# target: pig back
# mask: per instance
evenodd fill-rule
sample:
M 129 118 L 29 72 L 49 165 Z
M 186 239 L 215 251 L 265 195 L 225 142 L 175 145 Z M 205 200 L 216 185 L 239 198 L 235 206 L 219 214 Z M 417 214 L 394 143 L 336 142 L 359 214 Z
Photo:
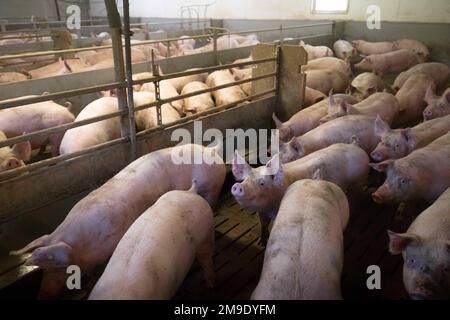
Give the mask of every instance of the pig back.
M 213 213 L 207 202 L 201 197 L 193 192 L 185 191 L 171 191 L 161 196 L 156 203 L 145 211 L 130 227 L 118 244 L 103 274 L 93 289 L 89 299 L 170 299 L 181 284 L 193 263 L 197 249 L 210 237 L 213 229 Z
M 266 249 L 263 268 L 260 280 L 252 296 L 252 299 L 341 299 L 340 278 L 343 261 L 343 233 L 349 217 L 349 206 L 345 195 L 340 188 L 329 182 L 305 179 L 296 182 L 289 187 L 281 203 Z

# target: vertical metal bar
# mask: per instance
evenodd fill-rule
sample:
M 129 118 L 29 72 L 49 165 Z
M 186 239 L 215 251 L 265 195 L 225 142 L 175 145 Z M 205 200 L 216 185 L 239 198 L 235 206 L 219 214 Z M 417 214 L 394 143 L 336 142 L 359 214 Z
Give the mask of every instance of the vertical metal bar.
M 280 24 L 279 31 L 280 41 L 280 45 L 284 44 L 283 43 L 283 35 L 282 24 Z
M 332 27 L 332 34 L 333 40 L 332 38 L 333 44 L 336 40 L 336 21 L 333 20 Z
M 217 43 L 217 36 L 218 30 L 215 28 L 213 28 L 213 49 L 214 61 L 215 65 L 218 65 L 218 60 Z
M 125 79 L 124 63 L 123 56 L 121 32 L 121 20 L 117 8 L 115 0 L 105 0 L 106 7 L 112 42 L 115 74 L 115 81 L 123 84 Z M 127 110 L 127 96 L 125 88 L 122 87 L 117 89 L 117 95 L 119 107 L 120 110 Z M 121 133 L 122 137 L 130 137 L 130 128 L 128 119 L 128 115 L 120 118 L 121 128 Z
M 59 5 L 58 0 L 54 0 L 57 17 L 57 20 L 60 21 L 61 21 L 61 17 Z
M 131 149 L 130 152 L 130 162 L 135 160 L 137 156 L 136 137 L 136 131 L 134 109 L 134 105 L 133 88 L 131 51 L 130 40 L 131 33 L 130 32 L 129 0 L 123 0 L 123 10 L 125 45 L 126 76 L 128 97 L 128 114 L 129 122 L 130 144 Z
M 170 45 L 170 41 L 167 41 L 167 51 L 166 56 L 167 58 L 171 56 Z
M 157 117 L 157 122 L 158 126 L 162 126 L 162 119 L 161 104 L 159 103 L 161 99 L 160 94 L 160 81 L 159 79 L 154 82 L 155 92 L 155 99 L 158 103 L 156 107 Z M 158 65 L 155 64 L 155 59 L 154 52 L 152 49 L 152 72 L 153 76 L 159 76 L 159 69 Z
M 276 76 L 276 96 L 279 97 L 280 97 L 280 86 L 281 68 L 281 62 L 282 64 L 281 55 L 281 45 L 279 46 L 277 46 L 276 53 Z

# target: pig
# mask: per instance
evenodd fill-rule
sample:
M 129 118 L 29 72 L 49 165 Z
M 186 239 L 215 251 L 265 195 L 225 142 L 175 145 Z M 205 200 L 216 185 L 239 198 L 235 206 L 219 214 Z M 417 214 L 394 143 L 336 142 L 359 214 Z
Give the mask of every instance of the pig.
M 253 61 L 253 58 L 251 54 L 249 57 L 240 59 L 237 59 L 233 61 L 233 64 L 235 64 L 247 62 Z M 250 66 L 243 66 L 245 67 L 240 67 L 243 68 L 247 68 Z
M 349 78 L 344 74 L 338 71 L 330 69 L 323 69 L 317 70 L 305 71 L 306 77 L 306 86 L 313 89 L 320 91 L 324 94 L 328 94 L 332 90 L 336 93 L 344 93 L 349 84 Z
M 253 68 L 249 67 L 249 68 L 240 69 L 236 68 L 231 68 L 230 71 L 233 75 L 236 81 L 248 79 L 252 78 L 252 72 Z M 247 82 L 239 85 L 243 92 L 249 97 L 252 93 L 252 82 Z
M 394 48 L 398 50 L 401 49 L 408 49 L 412 51 L 417 55 L 418 55 L 419 59 L 421 62 L 425 62 L 428 58 L 430 54 L 430 53 L 426 45 L 419 41 L 414 39 L 401 39 L 393 42 Z
M 443 93 L 441 97 L 436 96 L 433 92 L 432 87 L 429 87 L 426 92 L 424 99 L 427 105 L 423 112 L 423 117 L 425 121 L 436 118 L 445 116 L 450 114 L 450 87 Z
M 215 107 L 211 92 L 201 94 L 190 97 L 184 99 L 184 113 L 190 115 L 202 112 Z M 182 95 L 194 92 L 201 90 L 204 90 L 209 88 L 204 82 L 194 81 L 189 83 L 184 86 L 181 92 Z
M 404 83 L 413 75 L 419 73 L 425 74 L 433 78 L 437 87 L 439 87 L 447 83 L 450 78 L 450 67 L 443 63 L 431 62 L 428 63 L 421 63 L 401 73 L 396 77 L 394 81 L 393 88 L 396 91 L 400 90 Z
M 16 72 L 0 72 L 0 84 L 5 83 L 15 82 L 24 81 L 31 78 L 31 77 L 27 72 L 27 74 Z
M 300 136 L 320 125 L 320 119 L 327 115 L 328 110 L 329 97 L 307 108 L 301 110 L 295 114 L 287 121 L 283 122 L 278 119 L 275 114 L 271 115 L 279 132 L 279 139 L 283 142 L 288 142 L 293 137 Z M 337 94 L 332 97 L 337 104 L 344 100 L 354 104 L 356 101 L 353 97 L 343 94 Z
M 385 89 L 385 85 L 382 79 L 378 76 L 370 72 L 365 72 L 360 74 L 354 78 L 349 86 L 346 91 L 347 94 L 354 96 L 357 100 L 359 102 L 367 98 L 371 95 L 377 92 L 381 92 Z
M 390 52 L 396 50 L 393 43 L 391 42 L 369 42 L 362 40 L 353 40 L 352 43 L 354 47 L 360 54 L 365 55 L 382 54 Z
M 15 255 L 31 253 L 25 264 L 39 266 L 45 270 L 39 294 L 39 298 L 54 298 L 61 294 L 66 286 L 66 267 L 74 264 L 80 267 L 84 275 L 90 275 L 94 270 L 107 262 L 122 237 L 135 220 L 164 194 L 173 190 L 187 190 L 192 184 L 192 180 L 196 180 L 198 192 L 213 208 L 218 198 L 226 175 L 226 169 L 222 159 L 215 148 L 207 148 L 200 145 L 188 144 L 155 151 L 141 157 L 131 163 L 99 188 L 91 192 L 74 206 L 65 219 L 51 234 L 40 237 L 20 250 L 10 253 Z M 194 164 L 194 157 L 205 160 L 198 164 Z
M 157 112 L 156 107 L 151 107 L 143 110 L 137 111 L 135 114 L 135 119 L 137 130 L 140 131 L 159 126 L 158 125 L 157 118 Z M 162 125 L 173 123 L 181 118 L 179 113 L 170 104 L 166 103 L 161 106 Z M 137 107 L 154 102 L 155 102 L 154 94 L 147 92 L 134 92 L 133 94 L 135 107 Z
M 425 98 L 428 88 L 435 90 L 436 87 L 433 79 L 429 76 L 425 74 L 415 74 L 409 78 L 395 96 L 397 98 L 400 108 L 398 119 L 394 124 L 396 126 L 403 126 L 412 123 L 418 122 L 423 117 L 423 113 L 426 106 Z
M 160 88 L 160 95 L 161 99 L 167 99 L 180 96 L 179 95 L 179 93 L 170 81 L 171 80 L 163 80 L 159 82 Z M 177 110 L 180 115 L 182 116 L 184 115 L 183 108 L 184 110 L 183 99 L 180 99 L 170 102 L 170 105 Z M 147 82 L 149 83 L 144 83 L 141 88 L 141 91 L 151 92 L 154 93 L 155 91 L 155 87 L 153 82 Z
M 346 115 L 358 114 L 369 115 L 374 117 L 378 116 L 389 124 L 391 124 L 398 115 L 400 107 L 398 102 L 394 95 L 382 92 L 380 93 L 375 93 L 364 100 L 353 105 L 345 101 L 341 101 L 339 104 L 334 101 L 334 99 L 330 98 L 329 103 L 328 115 L 319 120 L 321 124 Z
M 216 106 L 233 103 L 246 97 L 245 93 L 242 90 L 238 85 L 233 86 L 218 90 L 212 92 L 215 102 Z M 219 70 L 210 74 L 207 78 L 206 83 L 209 87 L 213 87 L 226 84 L 231 83 L 235 81 L 233 76 L 229 70 Z
M 379 142 L 379 137 L 374 134 L 374 127 L 375 117 L 364 115 L 348 115 L 328 122 L 306 133 L 301 136 L 292 138 L 288 143 L 280 144 L 280 158 L 283 163 L 290 162 L 303 157 L 315 151 L 319 150 L 336 143 L 348 143 L 355 142 L 364 150 L 369 154 L 376 147 Z
M 366 57 L 360 62 L 354 65 L 355 69 L 366 71 L 371 71 L 380 76 L 380 77 L 387 73 L 397 73 L 405 70 L 410 68 L 419 63 L 417 56 L 414 52 L 406 49 L 402 49 L 386 53 L 378 54 L 373 54 Z
M 447 188 L 433 204 L 419 215 L 409 227 L 405 233 L 396 233 L 388 230 L 389 242 L 389 250 L 392 255 L 402 254 L 404 262 L 403 267 L 403 283 L 410 298 L 414 300 L 450 300 L 450 222 L 448 218 L 448 214 L 450 206 L 450 188 Z
M 307 87 L 305 87 L 304 104 L 305 107 L 308 107 L 317 103 L 327 98 L 327 96 L 321 92 L 317 90 Z
M 263 267 L 258 285 L 253 292 L 251 298 L 255 300 L 275 300 L 279 299 L 294 300 L 337 300 L 342 299 L 341 288 L 341 273 L 343 268 L 344 252 L 343 234 L 349 219 L 349 206 L 346 196 L 339 187 L 330 182 L 307 179 L 293 183 L 288 189 L 281 203 L 277 218 L 274 223 L 265 253 Z
M 300 46 L 304 48 L 307 54 L 308 61 L 323 57 L 332 57 L 334 56 L 333 51 L 329 48 L 325 46 L 314 46 L 307 44 L 306 44 L 302 41 L 300 41 Z
M 358 194 L 366 184 L 369 171 L 369 157 L 361 148 L 352 144 L 334 144 L 295 161 L 282 165 L 278 165 L 279 158 L 277 154 L 264 166 L 253 169 L 236 153 L 232 166 L 233 175 L 238 182 L 232 186 L 231 193 L 239 204 L 243 207 L 258 212 L 261 226 L 261 243 L 265 244 L 269 234 L 268 227 L 271 219 L 275 217 L 280 202 L 286 190 L 294 181 L 311 178 L 319 169 L 323 180 L 334 182 L 350 194 Z
M 203 82 L 205 81 L 208 74 L 206 73 L 201 73 L 199 74 L 198 74 L 187 76 L 180 77 L 169 79 L 169 81 L 177 91 L 180 94 L 182 90 L 188 83 L 196 81 L 197 82 Z M 184 71 L 189 71 L 198 70 L 198 68 L 195 68 L 186 70 Z
M 383 185 L 378 188 L 372 195 L 373 200 L 377 203 L 388 203 L 418 201 L 422 201 L 431 203 L 438 198 L 440 194 L 450 187 L 450 167 L 447 165 L 450 158 L 450 132 L 449 132 L 426 146 L 415 150 L 405 157 L 397 160 L 390 159 L 376 164 L 370 164 L 372 168 L 380 172 L 387 172 L 387 177 Z
M 176 42 L 180 45 L 187 45 L 193 48 L 195 47 L 195 39 L 191 39 L 189 36 L 185 35 L 180 37 L 180 38 L 181 39 Z
M 198 195 L 195 189 L 187 191 L 172 190 L 163 195 L 133 223 L 118 244 L 104 271 L 89 296 L 89 300 L 128 300 L 171 299 L 181 285 L 196 257 L 204 270 L 209 287 L 213 285 L 215 276 L 213 267 L 214 233 L 213 212 L 207 201 Z
M 50 77 L 58 75 L 68 74 L 73 72 L 73 70 L 69 64 L 69 62 L 60 59 L 60 61 L 32 70 L 30 70 L 25 74 L 28 75 L 33 79 L 37 79 L 41 78 Z
M 67 154 L 80 151 L 87 148 L 112 140 L 120 138 L 121 134 L 120 120 L 120 116 L 115 117 L 67 130 L 62 139 L 60 145 L 60 154 Z M 118 106 L 118 99 L 115 97 L 103 97 L 93 101 L 83 108 L 74 121 L 80 121 L 99 116 L 119 111 Z
M 302 67 L 304 71 L 316 70 L 329 69 L 337 71 L 347 76 L 347 77 L 351 77 L 352 75 L 351 67 L 349 62 L 333 57 L 321 57 L 323 58 L 318 58 L 308 62 L 306 66 Z
M 29 160 L 31 153 L 31 146 L 29 141 L 23 141 L 25 142 L 20 142 L 16 144 L 11 148 L 7 146 L 0 148 L 0 173 L 5 171 L 14 169 L 25 165 L 24 162 Z M 6 141 L 7 136 L 0 130 L 0 142 Z
M 379 144 L 371 154 L 371 158 L 377 162 L 383 161 L 389 159 L 399 159 L 406 156 L 415 150 L 423 147 L 450 131 L 450 115 L 448 115 L 443 117 L 423 122 L 411 128 L 391 129 L 388 124 L 378 117 L 375 122 L 375 134 L 379 136 L 381 140 Z
M 66 102 L 66 107 L 60 105 L 52 101 L 45 101 L 36 103 L 23 105 L 11 108 L 0 110 L 0 130 L 4 132 L 10 138 L 22 135 L 25 132 L 30 133 L 73 122 L 75 118 L 73 114 L 66 108 L 72 106 L 70 102 Z M 59 151 L 64 132 L 59 132 L 45 136 L 33 138 L 30 143 L 32 149 L 43 147 L 50 143 L 53 157 L 59 155 Z M 24 98 L 39 97 L 36 95 L 25 96 L 19 98 Z M 2 102 L 16 100 L 18 99 L 9 99 Z
M 150 72 L 143 72 L 141 73 L 133 74 L 132 76 L 132 80 L 135 81 L 146 79 L 153 77 L 153 74 Z M 140 85 L 133 85 L 133 90 L 136 91 L 140 91 L 142 87 L 142 84 L 138 84 Z
M 334 52 L 338 58 L 344 60 L 348 61 L 354 56 L 358 53 L 351 43 L 345 40 L 340 39 L 335 42 L 333 46 Z

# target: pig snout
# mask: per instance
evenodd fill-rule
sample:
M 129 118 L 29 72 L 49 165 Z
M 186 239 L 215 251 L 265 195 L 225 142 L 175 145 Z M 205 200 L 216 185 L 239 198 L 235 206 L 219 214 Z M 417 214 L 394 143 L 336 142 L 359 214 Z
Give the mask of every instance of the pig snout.
M 385 158 L 382 153 L 377 150 L 373 150 L 375 151 L 372 151 L 370 155 L 371 157 L 374 161 L 379 162 L 385 160 Z
M 425 121 L 430 120 L 432 117 L 432 111 L 430 110 L 425 110 L 423 113 L 424 122 Z
M 427 290 L 423 288 L 419 288 L 412 292 L 411 292 L 408 294 L 411 300 L 430 300 L 432 297 L 431 293 Z
M 21 161 L 15 158 L 11 158 L 7 160 L 2 164 L 2 166 L 4 169 L 5 170 L 11 170 L 17 168 L 21 166 Z
M 244 190 L 244 189 L 240 183 L 235 183 L 232 187 L 231 192 L 233 196 L 238 197 L 243 197 L 245 193 Z
M 379 188 L 381 189 L 379 189 L 373 193 L 372 194 L 372 198 L 374 202 L 378 204 L 382 204 L 386 202 L 386 198 L 384 194 L 383 193 L 383 189 Z

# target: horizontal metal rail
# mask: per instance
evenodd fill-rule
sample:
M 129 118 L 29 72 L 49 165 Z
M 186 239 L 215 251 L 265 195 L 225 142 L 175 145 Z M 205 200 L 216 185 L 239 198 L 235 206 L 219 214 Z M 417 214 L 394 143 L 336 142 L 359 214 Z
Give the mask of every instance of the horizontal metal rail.
M 9 99 L 5 101 L 0 101 L 0 110 L 19 106 L 23 105 L 36 103 L 45 101 L 54 100 L 80 95 L 99 92 L 113 89 L 118 88 L 125 87 L 125 83 L 114 82 L 108 84 L 78 89 L 63 91 L 55 93 L 51 93 L 44 95 L 19 99 Z
M 0 173 L 0 181 L 3 183 L 6 179 L 17 177 L 22 173 L 31 172 L 41 168 L 47 167 L 51 165 L 57 164 L 63 161 L 72 159 L 81 156 L 99 151 L 121 143 L 127 142 L 130 139 L 127 137 L 123 137 L 118 139 L 113 140 L 88 148 L 72 153 L 59 156 L 44 160 L 11 170 Z M 256 99 L 272 93 L 276 92 L 275 88 L 257 94 L 249 96 L 229 104 L 218 106 L 206 111 L 180 119 L 169 124 L 163 125 L 145 130 L 138 133 L 136 137 L 139 137 L 171 127 L 185 123 L 189 121 L 225 110 L 237 106 L 237 105 L 246 101 Z
M 251 30 L 239 31 L 235 32 L 219 33 L 218 36 L 237 35 L 243 34 L 254 33 L 258 33 L 276 31 L 280 31 L 280 27 L 276 27 L 278 28 L 257 29 Z M 329 25 L 333 26 L 334 22 L 322 22 L 324 23 L 319 23 L 300 25 L 283 27 L 281 28 L 284 32 L 286 30 L 299 29 L 311 27 L 322 26 Z
M 4 37 L 0 36 L 0 40 L 18 39 L 38 38 L 43 37 L 59 37 L 59 35 L 54 34 L 44 34 L 40 35 L 33 34 L 35 35 L 28 35 L 12 36 L 8 36 Z

